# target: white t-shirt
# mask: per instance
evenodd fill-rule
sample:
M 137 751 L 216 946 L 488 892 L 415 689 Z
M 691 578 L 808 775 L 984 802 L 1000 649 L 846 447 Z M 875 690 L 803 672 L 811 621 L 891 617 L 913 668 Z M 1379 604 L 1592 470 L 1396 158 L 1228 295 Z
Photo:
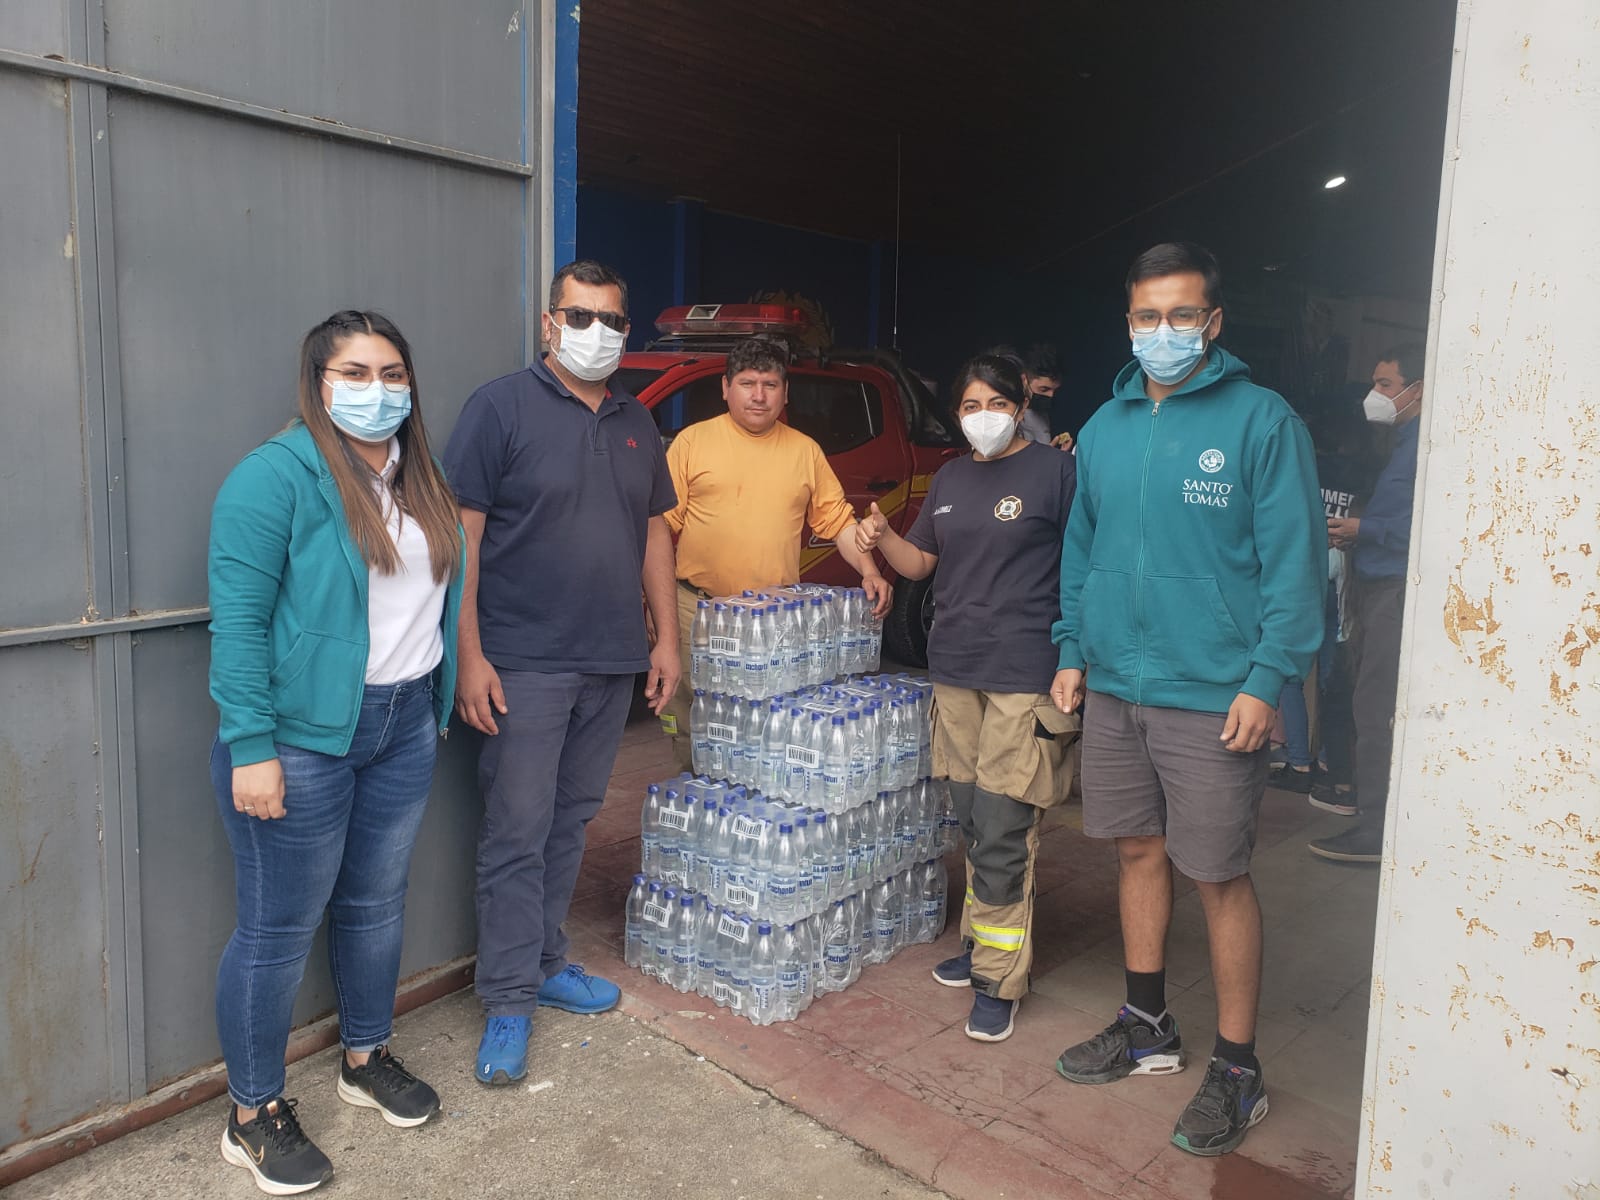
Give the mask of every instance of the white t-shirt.
M 397 684 L 430 674 L 443 658 L 442 617 L 447 585 L 433 580 L 428 544 L 421 526 L 414 520 L 404 519 L 388 485 L 401 458 L 398 438 L 389 439 L 387 463 L 375 482 L 391 538 L 398 552 L 399 565 L 394 575 L 385 575 L 374 569 L 369 571 L 369 652 L 364 683 L 371 685 Z

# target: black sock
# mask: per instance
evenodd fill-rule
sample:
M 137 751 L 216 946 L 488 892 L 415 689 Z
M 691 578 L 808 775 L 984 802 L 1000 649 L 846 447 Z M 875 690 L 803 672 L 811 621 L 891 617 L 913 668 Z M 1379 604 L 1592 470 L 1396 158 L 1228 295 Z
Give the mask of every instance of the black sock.
M 1254 1039 L 1247 1043 L 1235 1043 L 1227 1040 L 1219 1033 L 1216 1039 L 1213 1056 L 1259 1074 L 1261 1067 L 1255 1052 L 1255 1043 Z
M 1137 972 L 1125 969 L 1125 980 L 1128 1006 L 1155 1020 L 1160 1020 L 1166 1012 L 1165 987 L 1165 968 L 1154 972 Z

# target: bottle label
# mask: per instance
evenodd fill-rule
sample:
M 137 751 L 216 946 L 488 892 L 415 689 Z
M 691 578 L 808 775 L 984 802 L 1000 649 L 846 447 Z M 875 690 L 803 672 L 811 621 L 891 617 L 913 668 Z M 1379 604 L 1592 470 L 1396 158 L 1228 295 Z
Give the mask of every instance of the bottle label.
M 749 926 L 732 915 L 724 913 L 720 918 L 718 928 L 718 936 L 725 936 L 742 944 L 747 942 Z M 730 895 L 729 904 L 734 903 Z
M 736 638 L 713 636 L 710 640 L 710 653 L 723 656 L 740 654 L 740 640 Z
M 680 947 L 674 947 L 671 955 L 674 966 L 685 967 L 693 965 L 696 959 L 693 950 Z
M 924 919 L 930 922 L 935 922 L 943 915 L 944 903 L 942 899 L 930 899 L 924 901 Z
M 737 885 L 728 885 L 725 890 L 725 902 L 728 907 L 737 909 L 746 910 L 753 908 L 757 900 L 756 894 L 753 890 Z M 734 920 L 725 915 L 723 921 Z M 738 938 L 741 942 L 746 939 L 742 936 Z M 740 928 L 745 928 L 741 923 Z
M 712 741 L 728 743 L 735 743 L 737 739 L 736 728 L 732 725 L 716 723 L 707 723 L 707 738 Z
M 784 879 L 774 876 L 769 881 L 767 890 L 775 897 L 787 897 L 792 896 L 797 892 L 798 882 L 792 879 Z
M 891 918 L 880 918 L 875 921 L 876 934 L 879 939 L 892 941 L 895 935 L 898 923 Z
M 835 966 L 847 966 L 852 958 L 851 946 L 848 942 L 828 943 L 825 952 L 825 957 L 828 964 Z
M 734 832 L 736 837 L 747 839 L 758 839 L 762 824 L 761 820 L 742 814 L 735 819 Z
M 651 902 L 647 902 L 644 907 L 643 914 L 643 921 L 665 927 L 667 922 L 669 910 L 662 904 Z
M 662 809 L 659 815 L 660 823 L 663 828 L 671 828 L 686 832 L 690 822 L 690 814 L 686 811 L 670 809 Z
M 821 756 L 820 752 L 791 744 L 787 744 L 785 750 L 785 761 L 791 765 L 803 767 L 809 770 L 816 770 L 820 765 Z
M 802 974 L 798 967 L 785 966 L 779 973 L 779 985 L 785 991 L 794 991 L 800 988 L 802 981 Z

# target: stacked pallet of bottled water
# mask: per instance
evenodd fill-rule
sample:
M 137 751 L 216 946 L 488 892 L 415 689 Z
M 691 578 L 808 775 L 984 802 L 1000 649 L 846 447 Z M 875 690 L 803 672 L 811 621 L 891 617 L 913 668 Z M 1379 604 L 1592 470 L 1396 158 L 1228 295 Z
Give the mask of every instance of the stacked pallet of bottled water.
M 760 699 L 879 669 L 883 628 L 862 588 L 831 588 L 805 584 L 698 602 L 690 634 L 691 687 L 744 700 Z
M 767 719 L 757 730 L 748 727 L 729 740 L 694 741 L 700 775 L 684 774 L 648 787 L 641 817 L 642 863 L 626 905 L 626 961 L 682 991 L 699 993 L 759 1024 L 796 1018 L 815 996 L 847 988 L 864 966 L 886 961 L 906 945 L 934 940 L 943 928 L 949 884 L 941 857 L 956 845 L 957 825 L 945 786 L 928 778 L 927 713 L 932 691 L 926 680 L 903 675 L 870 677 L 754 703 Z
M 933 688 L 924 679 L 901 675 L 865 677 L 838 685 L 826 684 L 762 699 L 745 699 L 696 689 L 690 716 L 693 765 L 698 772 L 761 789 L 766 794 L 839 812 L 882 791 L 896 791 L 930 775 L 930 712 Z

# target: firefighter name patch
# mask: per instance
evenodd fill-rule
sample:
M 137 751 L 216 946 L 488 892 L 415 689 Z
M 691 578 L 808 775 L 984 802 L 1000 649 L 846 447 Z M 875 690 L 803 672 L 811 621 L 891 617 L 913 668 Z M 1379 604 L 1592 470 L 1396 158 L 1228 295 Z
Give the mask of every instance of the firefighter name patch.
M 1023 507 L 1021 499 L 1015 496 L 1008 496 L 1003 498 L 995 505 L 994 514 L 998 520 L 1007 521 L 1015 520 L 1021 514 Z

